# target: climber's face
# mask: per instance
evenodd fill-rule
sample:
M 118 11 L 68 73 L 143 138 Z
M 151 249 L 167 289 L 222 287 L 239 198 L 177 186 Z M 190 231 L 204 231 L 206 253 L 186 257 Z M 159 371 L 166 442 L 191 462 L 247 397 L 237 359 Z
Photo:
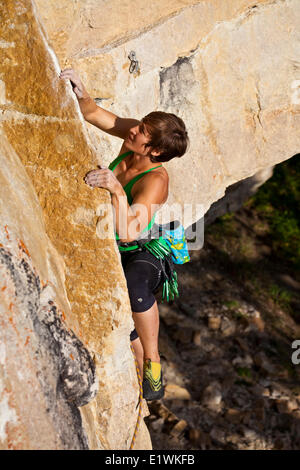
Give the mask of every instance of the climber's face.
M 125 140 L 126 146 L 137 154 L 147 157 L 151 155 L 156 156 L 160 154 L 151 149 L 152 148 L 145 145 L 152 139 L 150 135 L 145 124 L 141 122 L 137 125 L 130 129 L 127 136 Z

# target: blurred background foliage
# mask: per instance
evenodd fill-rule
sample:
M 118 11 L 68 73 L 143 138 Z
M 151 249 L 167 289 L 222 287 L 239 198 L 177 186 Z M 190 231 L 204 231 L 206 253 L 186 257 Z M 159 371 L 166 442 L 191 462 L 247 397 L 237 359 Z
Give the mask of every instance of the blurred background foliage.
M 246 202 L 246 206 L 256 209 L 257 213 L 267 220 L 269 227 L 269 235 L 272 245 L 273 250 L 277 256 L 292 264 L 296 270 L 300 270 L 300 164 L 300 153 L 288 160 L 275 166 L 273 176 L 264 184 L 259 189 L 256 194 Z

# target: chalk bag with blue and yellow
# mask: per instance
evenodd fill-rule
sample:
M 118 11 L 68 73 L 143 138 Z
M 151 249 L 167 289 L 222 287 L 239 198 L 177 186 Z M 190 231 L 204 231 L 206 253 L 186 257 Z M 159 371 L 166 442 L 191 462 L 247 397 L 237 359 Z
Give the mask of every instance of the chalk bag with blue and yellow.
M 153 239 L 149 242 L 145 244 L 145 248 L 155 256 L 165 262 L 161 263 L 165 278 L 162 295 L 162 303 L 166 297 L 167 302 L 179 296 L 178 289 L 177 273 L 174 268 L 174 264 L 183 264 L 190 261 L 184 228 L 178 221 L 174 221 L 164 225 L 159 225 L 159 233 L 160 235 L 158 239 Z

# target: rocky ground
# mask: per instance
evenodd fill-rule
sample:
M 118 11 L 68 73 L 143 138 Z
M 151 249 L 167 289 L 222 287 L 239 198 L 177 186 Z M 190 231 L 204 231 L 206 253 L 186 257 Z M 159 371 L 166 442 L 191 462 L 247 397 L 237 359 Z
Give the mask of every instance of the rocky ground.
M 154 449 L 300 449 L 300 366 L 292 363 L 293 341 L 300 338 L 300 275 L 274 253 L 268 236 L 268 224 L 250 208 L 244 207 L 234 214 L 225 216 L 206 228 L 204 246 L 200 251 L 191 251 L 191 262 L 177 268 L 181 296 L 171 304 L 160 304 L 160 315 L 161 319 L 159 348 L 161 352 L 166 390 L 164 399 L 149 404 L 150 414 L 145 420 L 149 428 Z

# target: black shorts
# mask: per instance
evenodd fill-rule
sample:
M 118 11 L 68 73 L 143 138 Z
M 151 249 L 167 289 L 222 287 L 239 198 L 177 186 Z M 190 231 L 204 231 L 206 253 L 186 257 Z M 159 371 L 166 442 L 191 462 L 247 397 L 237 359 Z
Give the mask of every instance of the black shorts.
M 147 251 L 143 250 L 132 253 L 128 252 L 121 252 L 121 258 L 125 276 L 126 278 L 132 312 L 139 313 L 144 312 L 152 307 L 156 300 L 154 294 L 165 279 L 161 261 Z M 138 337 L 136 330 L 133 330 L 130 336 L 130 340 L 132 341 Z

